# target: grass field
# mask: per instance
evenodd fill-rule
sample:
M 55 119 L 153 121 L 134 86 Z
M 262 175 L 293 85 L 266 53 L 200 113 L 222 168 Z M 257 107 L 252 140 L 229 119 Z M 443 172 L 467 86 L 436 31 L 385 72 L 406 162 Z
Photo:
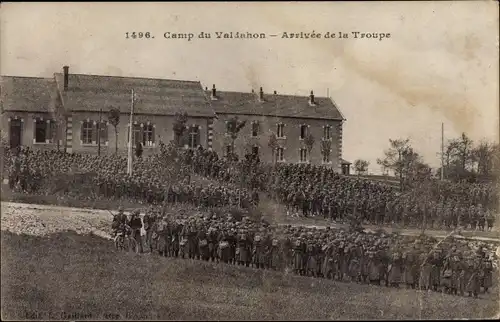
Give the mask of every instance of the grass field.
M 315 319 L 423 319 L 486 318 L 494 316 L 498 309 L 498 293 L 477 299 L 408 290 L 400 290 L 328 281 L 218 264 L 205 263 L 197 261 L 168 259 L 156 256 L 119 253 L 114 250 L 110 242 L 93 235 L 79 235 L 73 232 L 56 233 L 43 237 L 13 234 L 2 230 L 1 237 L 2 261 L 1 265 L 2 319 L 82 319 L 207 319 L 214 320 L 243 319 L 247 320 L 270 319 L 308 320 Z

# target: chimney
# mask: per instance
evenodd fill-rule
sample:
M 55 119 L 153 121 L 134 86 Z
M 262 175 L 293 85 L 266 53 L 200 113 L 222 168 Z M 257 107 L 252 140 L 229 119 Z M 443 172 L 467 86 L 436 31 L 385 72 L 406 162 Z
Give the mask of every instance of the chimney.
M 69 71 L 69 67 L 67 66 L 63 66 L 64 81 L 63 85 L 64 83 L 64 91 L 67 91 L 68 87 Z
M 211 98 L 213 100 L 217 100 L 217 96 L 215 84 L 213 84 Z
M 254 89 L 251 89 L 251 93 L 253 94 L 255 92 Z
M 263 89 L 264 88 L 260 87 L 259 95 L 259 99 L 260 101 L 264 101 L 264 96 Z
M 274 95 L 278 94 L 277 93 L 276 89 L 274 92 Z
M 312 106 L 316 105 L 315 104 L 313 91 L 310 92 L 309 100 L 309 104 Z
M 205 91 L 208 91 L 208 87 L 205 87 Z

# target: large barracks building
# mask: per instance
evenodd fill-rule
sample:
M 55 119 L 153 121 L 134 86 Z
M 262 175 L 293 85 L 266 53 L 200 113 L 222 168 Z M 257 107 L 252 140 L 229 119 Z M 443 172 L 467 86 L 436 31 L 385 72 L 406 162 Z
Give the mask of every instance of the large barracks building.
M 247 123 L 238 133 L 233 152 L 241 157 L 248 152 L 258 153 L 261 161 L 322 164 L 333 167 L 340 172 L 342 164 L 342 127 L 345 120 L 335 103 L 330 98 L 318 97 L 311 91 L 309 96 L 282 95 L 275 92 L 267 93 L 261 88 L 245 93 L 221 91 L 214 86 L 204 88 L 200 82 L 177 80 L 71 74 L 68 66 L 64 66 L 61 73 L 56 73 L 50 78 L 1 76 L 2 139 L 7 140 L 11 147 L 28 146 L 33 149 L 57 149 L 68 152 L 85 153 L 104 153 L 126 153 L 129 135 L 129 121 L 132 102 L 132 89 L 134 93 L 133 142 L 141 142 L 146 155 L 154 152 L 160 141 L 167 143 L 174 139 L 175 113 L 187 113 L 185 148 L 203 147 L 214 150 L 222 156 L 232 151 L 232 141 L 227 132 L 227 122 L 235 117 Z M 108 120 L 109 109 L 120 109 L 120 119 L 116 129 Z

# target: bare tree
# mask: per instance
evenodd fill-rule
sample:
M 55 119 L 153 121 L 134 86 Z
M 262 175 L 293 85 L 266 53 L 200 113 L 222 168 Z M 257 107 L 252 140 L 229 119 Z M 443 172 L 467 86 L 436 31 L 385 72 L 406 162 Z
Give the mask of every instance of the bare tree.
M 246 125 L 246 121 L 243 121 L 239 120 L 237 116 L 231 118 L 227 121 L 226 128 L 228 134 L 229 134 L 231 141 L 231 151 L 234 156 L 235 146 L 235 142 L 241 129 Z
M 109 109 L 108 116 L 108 122 L 114 127 L 115 135 L 115 154 L 118 153 L 118 127 L 120 120 L 120 114 L 121 114 L 119 109 L 115 107 L 113 107 Z
M 370 163 L 368 161 L 360 159 L 358 159 L 354 161 L 354 168 L 358 176 L 367 172 L 368 171 L 368 167 Z
M 173 125 L 174 139 L 175 146 L 178 147 L 182 146 L 183 142 L 183 138 L 186 132 L 186 124 L 188 120 L 188 116 L 187 112 L 183 112 L 179 113 L 175 113 L 175 120 Z
M 304 139 L 304 143 L 308 152 L 309 156 L 311 152 L 315 143 L 315 139 L 313 135 L 311 133 L 307 133 L 306 137 Z
M 477 166 L 477 174 L 484 176 L 490 176 L 492 173 L 493 160 L 495 155 L 495 153 L 498 148 L 498 146 L 486 141 L 481 141 L 478 146 L 474 148 L 472 152 L 473 158 Z
M 383 168 L 392 170 L 399 178 L 400 189 L 404 190 L 405 183 L 410 183 L 416 180 L 420 180 L 431 176 L 431 168 L 423 162 L 422 157 L 409 145 L 409 139 L 400 139 L 394 140 L 390 139 L 390 148 L 384 151 L 384 159 L 377 159 L 377 163 Z
M 322 140 L 321 143 L 321 152 L 324 159 L 325 159 L 325 157 L 331 153 L 331 140 Z
M 272 158 L 273 163 L 275 163 L 275 153 L 278 146 L 277 138 L 275 133 L 273 132 L 271 132 L 269 136 L 268 145 L 268 146 L 271 150 Z

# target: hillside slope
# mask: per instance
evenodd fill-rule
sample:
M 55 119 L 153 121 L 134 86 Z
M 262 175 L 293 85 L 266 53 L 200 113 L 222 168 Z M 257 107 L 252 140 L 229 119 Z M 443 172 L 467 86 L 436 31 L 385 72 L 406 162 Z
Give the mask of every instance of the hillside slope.
M 243 319 L 247 320 L 272 319 L 424 319 L 484 318 L 491 317 L 498 311 L 498 294 L 495 288 L 495 295 L 483 295 L 478 299 L 440 294 L 319 280 L 278 273 L 197 261 L 170 259 L 155 256 L 116 252 L 108 241 L 94 235 L 79 235 L 74 232 L 59 232 L 44 237 L 40 236 L 17 235 L 3 230 L 1 236 L 2 246 L 1 280 L 2 298 L 2 319 L 16 319 L 35 318 L 40 319 L 81 318 L 104 319 Z

